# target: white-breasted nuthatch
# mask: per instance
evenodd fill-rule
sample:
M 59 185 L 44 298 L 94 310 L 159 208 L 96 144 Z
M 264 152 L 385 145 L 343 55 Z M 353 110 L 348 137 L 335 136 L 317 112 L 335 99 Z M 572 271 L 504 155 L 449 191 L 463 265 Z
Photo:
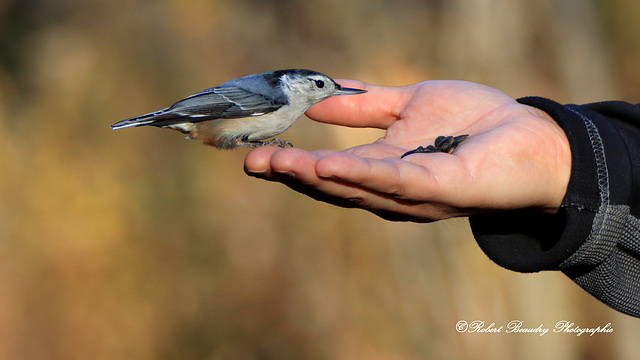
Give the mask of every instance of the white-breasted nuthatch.
M 188 135 L 186 139 L 198 139 L 207 145 L 229 149 L 239 146 L 254 148 L 266 145 L 274 145 L 282 147 L 291 147 L 290 143 L 277 138 L 266 141 L 261 141 L 275 136 L 285 131 L 313 105 L 334 95 L 343 95 L 360 94 L 367 91 L 342 87 L 329 77 L 321 73 L 305 69 L 288 69 L 250 75 L 231 80 L 221 85 L 201 91 L 177 102 L 168 108 L 117 122 L 111 126 L 114 130 L 127 127 L 148 125 L 176 130 Z

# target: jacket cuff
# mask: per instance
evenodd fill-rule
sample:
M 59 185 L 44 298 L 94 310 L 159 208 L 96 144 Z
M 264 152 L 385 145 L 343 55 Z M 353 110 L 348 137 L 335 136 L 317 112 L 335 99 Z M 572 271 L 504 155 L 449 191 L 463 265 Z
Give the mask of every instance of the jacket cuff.
M 615 156 L 605 157 L 605 153 L 616 154 L 628 154 L 623 142 L 612 123 L 605 117 L 585 107 L 574 105 L 563 105 L 542 97 L 527 97 L 518 99 L 519 103 L 535 107 L 549 114 L 564 130 L 570 143 L 572 162 L 571 176 L 563 203 L 557 215 L 550 215 L 529 211 L 516 211 L 474 216 L 470 217 L 471 228 L 479 247 L 497 264 L 508 269 L 521 272 L 535 272 L 545 270 L 563 270 L 563 263 L 573 255 L 585 242 L 591 232 L 595 216 L 602 204 L 621 203 L 628 199 L 628 189 L 630 189 L 631 173 L 628 156 Z M 614 177 L 607 173 L 607 169 L 615 171 Z

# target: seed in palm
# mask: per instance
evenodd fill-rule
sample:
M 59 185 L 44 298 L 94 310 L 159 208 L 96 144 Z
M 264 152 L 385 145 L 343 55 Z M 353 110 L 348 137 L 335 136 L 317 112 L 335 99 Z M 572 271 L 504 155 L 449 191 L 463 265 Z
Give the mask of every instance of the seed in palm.
M 401 158 L 405 157 L 412 154 L 425 153 L 437 153 L 439 152 L 451 154 L 458 147 L 460 143 L 467 139 L 468 133 L 463 135 L 453 136 L 438 136 L 435 140 L 433 145 L 429 145 L 425 147 L 421 146 L 413 150 L 407 152 L 402 155 Z

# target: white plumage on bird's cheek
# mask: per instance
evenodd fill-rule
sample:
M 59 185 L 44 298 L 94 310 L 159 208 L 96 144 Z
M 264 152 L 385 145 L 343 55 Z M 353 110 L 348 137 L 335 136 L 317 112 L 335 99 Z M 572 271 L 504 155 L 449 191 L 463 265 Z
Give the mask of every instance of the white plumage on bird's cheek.
M 332 90 L 336 88 L 332 80 L 326 77 L 319 75 L 312 75 L 307 77 L 293 76 L 286 74 L 281 77 L 282 90 L 287 94 L 290 101 L 303 101 L 310 106 L 327 98 L 334 94 Z

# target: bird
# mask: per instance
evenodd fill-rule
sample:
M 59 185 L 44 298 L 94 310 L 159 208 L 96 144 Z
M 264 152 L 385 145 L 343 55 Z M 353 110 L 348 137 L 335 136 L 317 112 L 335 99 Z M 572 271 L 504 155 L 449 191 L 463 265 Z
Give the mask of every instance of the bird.
M 365 93 L 366 90 L 342 87 L 327 75 L 309 69 L 285 69 L 249 75 L 231 80 L 220 85 L 198 92 L 183 99 L 166 108 L 120 121 L 110 126 L 113 130 L 147 125 L 175 130 L 187 135 L 187 139 L 200 140 L 203 144 L 222 149 L 232 149 L 239 146 L 253 148 L 269 145 L 274 145 L 284 148 L 293 146 L 290 142 L 273 137 L 285 131 L 313 105 L 334 95 L 352 95 Z

